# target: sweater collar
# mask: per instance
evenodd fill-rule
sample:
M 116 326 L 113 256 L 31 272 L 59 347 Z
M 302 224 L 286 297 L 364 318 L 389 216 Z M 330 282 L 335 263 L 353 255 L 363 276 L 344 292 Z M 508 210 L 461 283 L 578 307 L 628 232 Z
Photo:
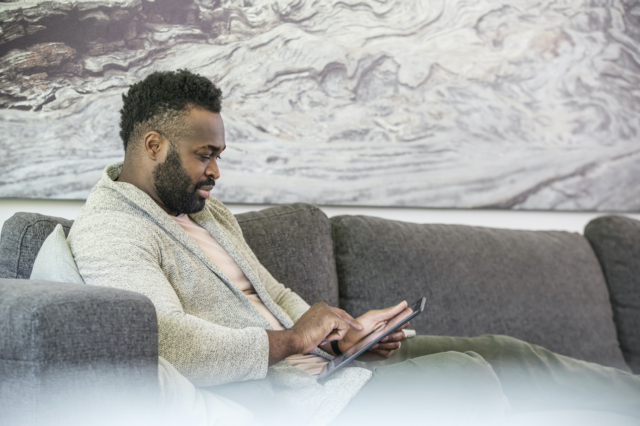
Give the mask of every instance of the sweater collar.
M 129 204 L 145 212 L 148 218 L 178 242 L 184 246 L 221 280 L 234 294 L 242 300 L 249 309 L 254 310 L 256 309 L 240 289 L 231 282 L 188 233 L 177 223 L 146 193 L 134 185 L 128 183 L 116 181 L 122 170 L 123 162 L 117 162 L 105 168 L 102 178 L 97 186 L 115 192 L 126 199 Z M 255 272 L 233 244 L 220 226 L 211 212 L 205 207 L 202 211 L 189 215 L 193 220 L 209 232 L 231 256 L 245 274 L 267 306 L 286 328 L 292 325 L 291 321 L 286 315 L 282 315 L 271 300 Z M 266 329 L 273 328 L 265 321 Z
M 116 181 L 122 169 L 123 162 L 119 162 L 106 167 L 101 180 L 97 186 L 115 192 L 126 200 L 129 205 L 144 212 L 148 219 L 159 227 L 178 242 L 187 248 L 192 254 L 198 258 L 213 272 L 236 294 L 242 293 L 218 268 L 191 237 L 171 218 L 169 214 L 165 211 L 146 193 L 134 185 L 128 183 Z M 199 217 L 195 221 L 202 226 L 200 222 L 204 218 L 201 211 Z M 209 213 L 208 218 L 213 219 Z

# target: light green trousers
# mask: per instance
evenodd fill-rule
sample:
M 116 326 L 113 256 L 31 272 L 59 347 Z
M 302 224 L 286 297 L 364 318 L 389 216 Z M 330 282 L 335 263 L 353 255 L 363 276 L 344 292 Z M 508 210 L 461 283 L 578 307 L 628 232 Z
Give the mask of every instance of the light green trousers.
M 403 421 L 429 420 L 442 423 L 482 423 L 479 419 L 495 424 L 502 414 L 510 415 L 528 412 L 562 410 L 579 410 L 602 411 L 637 417 L 640 425 L 640 377 L 620 370 L 570 358 L 507 336 L 485 335 L 471 338 L 432 336 L 418 336 L 404 341 L 399 349 L 387 360 L 363 363 L 358 361 L 356 365 L 372 370 L 374 376 L 355 397 L 337 419 L 336 424 L 399 424 Z

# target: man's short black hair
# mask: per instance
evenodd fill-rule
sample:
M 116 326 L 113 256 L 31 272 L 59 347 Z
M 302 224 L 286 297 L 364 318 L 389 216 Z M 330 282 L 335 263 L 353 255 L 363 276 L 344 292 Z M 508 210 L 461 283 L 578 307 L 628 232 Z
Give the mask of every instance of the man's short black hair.
M 209 79 L 186 70 L 182 69 L 175 71 L 154 72 L 141 81 L 131 85 L 127 93 L 122 95 L 124 104 L 121 110 L 120 135 L 126 151 L 132 141 L 141 138 L 149 131 L 154 130 L 168 137 L 175 135 L 189 109 L 193 107 L 200 108 L 216 113 L 221 111 L 222 92 Z

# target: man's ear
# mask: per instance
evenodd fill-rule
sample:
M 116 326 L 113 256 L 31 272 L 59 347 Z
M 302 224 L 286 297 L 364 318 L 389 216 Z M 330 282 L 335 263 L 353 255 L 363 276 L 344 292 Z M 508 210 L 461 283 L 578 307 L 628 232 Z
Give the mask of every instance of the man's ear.
M 144 150 L 148 158 L 154 161 L 158 161 L 163 158 L 165 153 L 166 139 L 159 133 L 155 131 L 151 131 L 144 135 Z

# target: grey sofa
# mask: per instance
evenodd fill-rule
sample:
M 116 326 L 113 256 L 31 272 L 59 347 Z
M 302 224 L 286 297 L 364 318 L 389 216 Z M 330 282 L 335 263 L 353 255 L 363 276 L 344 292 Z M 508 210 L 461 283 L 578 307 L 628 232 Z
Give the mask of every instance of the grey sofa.
M 355 316 L 372 309 L 427 296 L 427 310 L 411 324 L 420 334 L 472 336 L 488 333 L 510 335 L 572 357 L 640 373 L 640 222 L 617 216 L 602 217 L 590 222 L 583 235 L 552 231 L 521 231 L 462 226 L 406 223 L 362 216 L 340 216 L 329 219 L 317 207 L 306 204 L 292 204 L 236 215 L 246 239 L 264 266 L 280 281 L 301 295 L 310 304 L 321 301 L 342 307 Z M 135 293 L 83 285 L 28 281 L 34 259 L 43 241 L 59 222 L 67 233 L 73 221 L 31 213 L 17 213 L 4 224 L 0 241 L 0 413 L 38 413 L 43 401 L 55 395 L 64 400 L 70 397 L 50 389 L 82 388 L 85 383 L 99 384 L 101 399 L 127 387 L 153 393 L 157 385 L 157 326 L 154 308 L 148 299 Z

